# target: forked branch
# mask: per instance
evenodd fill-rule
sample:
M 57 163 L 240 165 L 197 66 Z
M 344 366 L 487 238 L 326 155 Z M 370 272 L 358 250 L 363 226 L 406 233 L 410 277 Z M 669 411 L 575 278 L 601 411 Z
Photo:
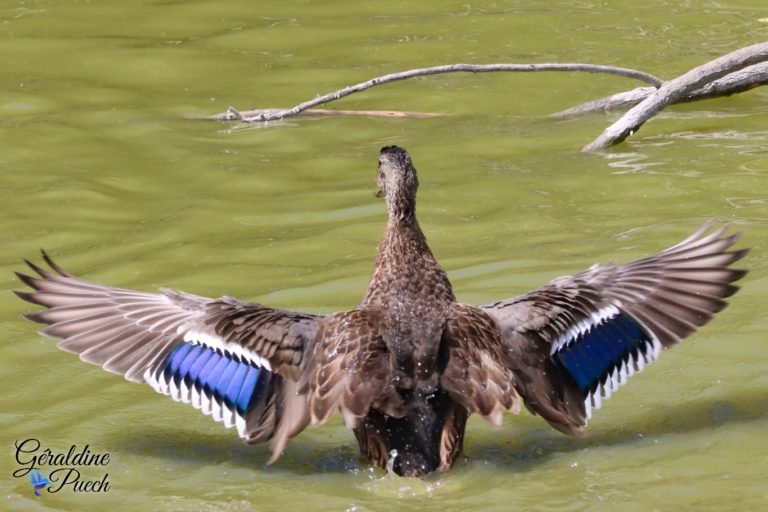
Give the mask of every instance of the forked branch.
M 713 81 L 746 67 L 768 60 L 768 43 L 761 43 L 740 49 L 695 68 L 676 78 L 666 82 L 658 89 L 637 105 L 631 109 L 620 119 L 610 126 L 595 140 L 582 149 L 586 152 L 594 151 L 620 143 L 635 132 L 649 119 L 668 105 Z
M 727 96 L 747 91 L 762 85 L 768 85 L 768 61 L 747 67 L 707 84 L 700 88 L 689 92 L 678 99 L 673 103 L 682 103 Z M 553 114 L 549 117 L 562 118 L 570 118 L 593 113 L 606 112 L 631 108 L 639 103 L 656 91 L 655 87 L 639 87 L 631 90 L 606 96 Z

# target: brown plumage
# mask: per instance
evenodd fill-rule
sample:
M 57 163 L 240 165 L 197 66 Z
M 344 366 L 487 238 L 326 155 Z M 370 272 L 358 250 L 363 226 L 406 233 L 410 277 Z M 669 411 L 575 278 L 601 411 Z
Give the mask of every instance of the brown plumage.
M 159 294 L 129 291 L 87 282 L 64 271 L 43 254 L 50 270 L 27 262 L 38 277 L 17 274 L 33 291 L 16 293 L 23 299 L 49 309 L 26 314 L 30 320 L 50 325 L 40 333 L 61 340 L 58 346 L 131 381 L 147 383 L 156 390 L 195 407 L 236 430 L 247 443 L 273 442 L 273 462 L 282 452 L 287 442 L 310 424 L 322 423 L 338 410 L 358 440 L 361 452 L 379 467 L 390 465 L 397 474 L 411 476 L 449 469 L 461 452 L 468 414 L 478 414 L 498 426 L 504 411 L 518 412 L 521 402 L 563 433 L 580 435 L 592 412 L 631 376 L 722 310 L 745 271 L 729 269 L 747 250 L 729 251 L 739 235 L 725 236 L 725 226 L 712 231 L 709 223 L 682 242 L 658 254 L 623 266 L 597 265 L 575 276 L 560 278 L 526 295 L 480 307 L 456 303 L 448 278 L 432 254 L 416 219 L 415 204 L 418 181 L 409 155 L 398 147 L 386 147 L 381 150 L 377 179 L 380 195 L 385 195 L 390 219 L 380 242 L 368 291 L 354 310 L 322 316 L 286 311 L 227 297 L 212 299 L 166 290 Z

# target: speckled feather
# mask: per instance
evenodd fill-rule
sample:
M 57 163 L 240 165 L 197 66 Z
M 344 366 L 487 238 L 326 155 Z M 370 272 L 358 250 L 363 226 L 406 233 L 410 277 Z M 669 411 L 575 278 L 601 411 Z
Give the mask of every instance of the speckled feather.
M 381 194 L 386 197 L 389 221 L 380 242 L 368 291 L 354 310 L 322 316 L 288 311 L 226 297 L 213 299 L 167 290 L 154 294 L 114 288 L 86 281 L 63 271 L 43 252 L 49 270 L 27 262 L 38 277 L 16 274 L 32 291 L 16 292 L 22 299 L 48 308 L 25 315 L 31 320 L 48 325 L 41 333 L 60 340 L 59 347 L 134 382 L 144 383 L 236 429 L 246 443 L 272 442 L 274 462 L 290 440 L 309 425 L 323 423 L 338 410 L 355 435 L 362 453 L 378 466 L 390 465 L 397 474 L 413 476 L 449 469 L 461 454 L 468 414 L 478 414 L 498 426 L 504 411 L 518 412 L 521 402 L 563 433 L 581 435 L 592 412 L 633 374 L 657 358 L 662 348 L 672 347 L 723 309 L 745 271 L 729 269 L 746 251 L 728 251 L 738 237 L 707 224 L 684 241 L 656 255 L 625 265 L 598 265 L 571 277 L 563 277 L 522 296 L 480 307 L 456 303 L 448 277 L 433 256 L 416 219 L 417 174 L 409 155 L 399 147 L 382 148 L 376 180 Z

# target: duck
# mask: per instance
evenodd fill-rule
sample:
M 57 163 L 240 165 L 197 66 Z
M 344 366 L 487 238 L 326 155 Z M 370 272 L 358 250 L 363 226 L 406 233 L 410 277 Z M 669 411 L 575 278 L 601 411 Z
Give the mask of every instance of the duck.
M 635 374 L 709 321 L 726 306 L 746 271 L 730 268 L 748 249 L 732 250 L 740 234 L 728 234 L 728 226 L 709 221 L 680 243 L 649 257 L 625 264 L 596 264 L 582 272 L 554 280 L 528 293 L 482 306 L 457 303 L 449 278 L 433 255 L 416 217 L 417 172 L 407 151 L 394 145 L 380 150 L 376 175 L 377 195 L 385 198 L 389 218 L 377 249 L 370 283 L 358 305 L 350 310 L 324 315 L 285 310 L 229 297 L 210 298 L 162 288 L 155 294 L 96 284 L 65 271 L 43 251 L 44 267 L 25 260 L 33 274 L 16 273 L 29 290 L 15 292 L 21 299 L 46 308 L 24 314 L 27 319 L 47 325 L 39 334 L 59 340 L 58 347 L 102 368 L 197 409 L 235 431 L 248 444 L 271 442 L 270 465 L 282 455 L 289 440 L 310 426 L 323 424 L 339 411 L 345 426 L 354 432 L 361 454 L 373 464 L 405 477 L 418 477 L 452 468 L 462 453 L 468 417 L 475 413 L 497 427 L 506 412 L 519 413 L 522 405 L 563 434 L 582 436 L 593 413 Z

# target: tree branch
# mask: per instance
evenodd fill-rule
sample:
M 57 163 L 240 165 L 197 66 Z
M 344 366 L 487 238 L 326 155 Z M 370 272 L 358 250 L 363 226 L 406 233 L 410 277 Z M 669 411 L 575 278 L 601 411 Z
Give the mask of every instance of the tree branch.
M 655 87 L 641 87 L 588 102 L 578 106 L 552 115 L 556 117 L 570 117 L 591 112 L 623 108 L 631 108 L 591 143 L 581 150 L 585 152 L 598 150 L 621 142 L 634 133 L 648 120 L 670 104 L 693 101 L 743 92 L 758 86 L 768 84 L 768 42 L 739 49 L 696 68 L 672 80 L 665 82 L 650 74 L 626 68 L 576 63 L 510 64 L 454 64 L 414 69 L 380 76 L 307 101 L 288 109 L 261 109 L 241 112 L 230 106 L 226 112 L 209 117 L 218 120 L 239 120 L 245 123 L 264 122 L 283 119 L 305 113 L 309 115 L 361 115 L 411 117 L 430 117 L 438 114 L 411 112 L 340 110 L 325 110 L 313 108 L 386 83 L 424 76 L 450 73 L 529 72 L 556 71 L 602 73 L 634 78 L 651 84 Z
M 719 97 L 728 96 L 747 91 L 762 85 L 768 85 L 768 61 L 747 67 L 707 84 L 699 89 L 692 91 L 680 98 L 673 103 L 690 102 Z M 550 117 L 561 118 L 568 118 L 600 112 L 606 112 L 631 108 L 646 98 L 657 89 L 651 87 L 639 87 L 634 89 L 596 99 L 550 115 Z
M 665 83 L 657 90 L 651 94 L 630 110 L 621 118 L 605 130 L 599 137 L 583 148 L 584 152 L 596 151 L 621 142 L 634 133 L 649 119 L 669 104 L 678 101 L 686 95 L 702 87 L 706 84 L 748 66 L 768 60 L 768 43 L 761 43 L 740 49 L 693 69 L 682 75 Z
M 545 63 L 541 64 L 490 64 L 486 65 L 466 64 L 455 64 L 415 69 L 389 74 L 371 79 L 313 99 L 302 103 L 290 109 L 278 111 L 265 110 L 255 115 L 249 116 L 231 107 L 224 114 L 217 114 L 217 118 L 227 120 L 238 120 L 244 122 L 263 122 L 295 116 L 310 108 L 337 100 L 352 94 L 366 90 L 375 86 L 416 77 L 439 74 L 463 72 L 477 73 L 500 72 L 527 72 L 562 71 L 599 73 L 610 74 L 637 79 L 656 86 L 661 86 L 663 82 L 655 76 L 639 71 L 625 68 L 577 63 Z

